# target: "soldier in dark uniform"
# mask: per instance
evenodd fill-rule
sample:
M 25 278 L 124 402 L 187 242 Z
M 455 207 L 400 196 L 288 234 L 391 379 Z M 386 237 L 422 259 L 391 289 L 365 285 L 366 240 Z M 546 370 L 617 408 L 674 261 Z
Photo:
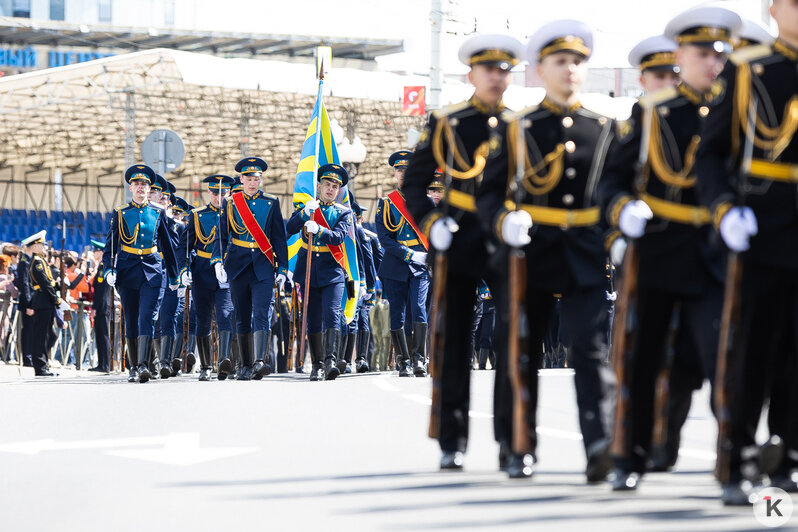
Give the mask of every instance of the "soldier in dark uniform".
M 94 258 L 98 265 L 95 275 L 91 280 L 92 297 L 93 327 L 98 359 L 97 366 L 88 370 L 104 373 L 110 373 L 110 347 L 109 324 L 110 317 L 113 310 L 113 302 L 110 288 L 105 279 L 105 269 L 102 262 L 102 256 L 106 243 L 94 240 L 90 240 L 94 250 Z
M 612 375 L 603 364 L 607 351 L 608 302 L 606 298 L 605 254 L 600 212 L 595 200 L 595 189 L 614 134 L 613 121 L 584 107 L 580 101 L 580 89 L 587 72 L 587 60 L 592 52 L 592 32 L 583 22 L 562 19 L 543 26 L 529 39 L 527 59 L 543 81 L 546 93 L 541 103 L 516 114 L 505 113 L 502 117 L 507 123 L 507 132 L 496 157 L 489 160 L 477 202 L 483 224 L 501 241 L 513 247 L 522 248 L 526 255 L 526 277 L 525 310 L 529 325 L 528 350 L 521 362 L 527 389 L 514 392 L 529 395 L 527 427 L 514 427 L 509 423 L 502 425 L 499 441 L 509 442 L 514 430 L 527 431 L 528 449 L 515 448 L 508 465 L 510 478 L 530 477 L 534 472 L 536 443 L 537 370 L 540 366 L 544 338 L 556 301 L 552 294 L 562 294 L 560 310 L 565 339 L 571 354 L 580 424 L 587 461 L 586 475 L 588 482 L 603 481 L 612 465 L 609 457 Z M 507 364 L 499 352 L 497 359 L 496 389 L 509 391 Z M 522 178 L 515 182 L 518 158 L 524 159 Z
M 240 380 L 261 379 L 272 372 L 273 368 L 265 358 L 270 327 L 275 283 L 281 288 L 288 279 L 288 255 L 285 226 L 277 197 L 259 190 L 263 173 L 269 165 L 258 157 L 248 157 L 238 162 L 234 169 L 241 174 L 242 189 L 224 200 L 221 216 L 221 237 L 215 248 L 221 247 L 221 254 L 215 252 L 211 262 L 219 285 L 230 283 L 231 295 L 237 309 L 236 326 L 241 356 L 241 370 L 236 378 Z
M 229 354 L 232 331 L 232 315 L 233 307 L 229 285 L 225 283 L 219 283 L 214 271 L 214 264 L 221 261 L 213 259 L 213 248 L 218 236 L 220 221 L 220 204 L 228 195 L 233 178 L 227 175 L 215 174 L 205 178 L 210 196 L 210 201 L 206 206 L 194 210 L 189 217 L 186 231 L 181 235 L 177 255 L 183 285 L 192 287 L 191 295 L 196 303 L 197 341 L 202 369 L 200 380 L 209 380 L 211 367 L 211 328 L 212 310 L 216 308 L 219 354 L 218 379 L 225 380 L 234 370 Z
M 686 335 L 688 349 L 679 344 L 677 353 L 694 355 L 700 362 L 696 368 L 690 362 L 693 357 L 674 358 L 669 399 L 681 406 L 670 410 L 668 438 L 672 448 L 666 462 L 675 462 L 680 429 L 688 414 L 692 391 L 706 378 L 714 381 L 724 273 L 721 249 L 712 240 L 709 210 L 700 206 L 693 167 L 703 119 L 709 114 L 709 106 L 723 90 L 713 83 L 725 60 L 724 47 L 729 52 L 731 35 L 740 27 L 741 20 L 734 12 L 720 8 L 698 8 L 678 15 L 667 26 L 665 36 L 678 42 L 675 60 L 680 69 L 681 84 L 645 96 L 634 107 L 627 135 L 620 136 L 617 148 L 608 162 L 599 187 L 601 203 L 611 227 L 627 238 L 635 239 L 639 254 L 639 271 L 624 274 L 638 276 L 638 290 L 635 312 L 637 327 L 634 349 L 624 362 L 626 382 L 619 383 L 619 392 L 626 397 L 622 418 L 616 424 L 621 427 L 623 455 L 615 457 L 616 471 L 612 484 L 613 490 L 634 490 L 644 472 L 651 448 L 656 379 L 665 360 L 670 336 Z M 647 156 L 642 175 L 637 175 L 636 168 L 644 139 L 648 139 Z M 620 264 L 622 240 L 615 240 L 611 245 L 615 264 Z
M 441 375 L 439 444 L 442 452 L 440 463 L 441 469 L 462 469 L 469 428 L 470 372 L 473 348 L 471 335 L 465 333 L 472 322 L 478 284 L 481 279 L 487 279 L 495 295 L 505 292 L 498 284 L 504 282 L 503 275 L 493 275 L 489 270 L 488 247 L 477 211 L 475 197 L 482 181 L 485 165 L 503 133 L 503 125 L 497 116 L 505 109 L 502 97 L 512 78 L 510 71 L 522 59 L 523 47 L 516 39 L 503 35 L 476 35 L 467 40 L 459 49 L 459 60 L 472 68 L 468 76 L 475 89 L 474 95 L 468 100 L 432 113 L 408 167 L 404 188 L 410 213 L 414 217 L 436 251 L 446 253 L 448 265 L 445 278 L 437 274 L 436 282 L 445 283 L 444 350 L 432 356 L 442 356 Z M 448 181 L 443 200 L 436 206 L 427 194 L 429 186 L 435 181 L 438 168 Z
M 388 161 L 397 180 L 397 190 L 379 200 L 376 215 L 376 227 L 378 236 L 385 253 L 378 272 L 383 288 L 383 297 L 389 301 L 391 321 L 391 338 L 396 354 L 396 364 L 401 378 L 415 374 L 420 377 L 425 376 L 427 326 L 426 301 L 430 279 L 427 263 L 427 246 L 426 237 L 416 223 L 405 204 L 404 178 L 411 151 L 398 151 L 391 155 Z M 406 309 L 409 308 L 413 331 L 412 349 L 408 347 L 405 331 Z M 427 203 L 432 204 L 425 194 L 424 198 Z
M 22 361 L 24 366 L 32 366 L 31 352 L 30 347 L 30 337 L 32 330 L 32 316 L 26 312 L 30 303 L 31 291 L 28 277 L 31 258 L 29 250 L 26 243 L 30 239 L 24 239 L 21 243 L 20 256 L 15 277 L 14 282 L 19 294 L 18 299 L 18 312 L 21 317 L 21 334 L 20 342 L 22 353 Z
M 308 341 L 313 367 L 310 377 L 310 381 L 333 380 L 341 374 L 337 364 L 341 341 L 342 301 L 345 293 L 346 273 L 335 254 L 338 246 L 342 246 L 352 223 L 352 214 L 348 208 L 335 202 L 339 189 L 348 183 L 348 174 L 342 166 L 329 164 L 320 167 L 317 172 L 317 197 L 298 207 L 286 224 L 287 233 L 291 235 L 302 232 L 302 247 L 298 252 L 295 270 L 295 281 L 301 285 L 305 282 L 308 248 L 308 240 L 313 239 L 311 244 L 313 255 L 311 261 L 310 286 L 302 286 L 303 297 L 308 297 L 307 330 L 298 334 L 308 334 Z
M 162 276 L 167 274 L 169 290 L 176 290 L 178 286 L 177 267 L 172 239 L 164 209 L 149 202 L 148 197 L 150 185 L 156 178 L 155 171 L 143 164 L 136 164 L 127 169 L 124 176 L 134 197 L 131 202 L 114 210 L 103 256 L 103 266 L 106 271 L 105 280 L 111 287 L 117 287 L 125 314 L 125 331 L 130 370 L 128 382 L 146 382 L 152 377 L 148 365 L 148 361 L 158 309 L 158 298 L 161 291 Z
M 430 198 L 435 206 L 439 204 L 444 195 L 445 189 L 440 168 L 437 168 L 435 172 L 433 181 L 428 185 L 427 190 L 427 194 Z
M 175 309 L 177 304 L 178 298 L 176 291 L 168 290 L 168 276 L 164 270 L 161 283 L 161 289 L 156 306 L 156 318 L 154 323 L 153 340 L 151 344 L 149 358 L 149 367 L 153 378 L 158 379 L 164 374 L 161 370 L 162 325 L 167 326 L 164 322 L 163 314 Z M 148 195 L 149 203 L 161 207 L 164 211 L 167 221 L 166 225 L 170 231 L 172 245 L 174 249 L 177 244 L 177 237 L 171 210 L 170 193 L 170 186 L 174 187 L 161 175 L 156 173 L 155 181 L 151 185 Z M 163 308 L 164 313 L 160 312 Z
M 695 163 L 701 201 L 709 208 L 712 221 L 726 245 L 741 261 L 740 315 L 731 344 L 732 385 L 726 386 L 731 392 L 730 442 L 730 450 L 728 479 L 724 479 L 722 501 L 728 505 L 750 505 L 750 483 L 745 473 L 757 473 L 756 465 L 750 463 L 756 452 L 755 436 L 764 399 L 772 385 L 770 410 L 783 412 L 786 457 L 771 481 L 780 488 L 794 491 L 797 485 L 788 475 L 798 464 L 795 370 L 798 345 L 795 325 L 798 321 L 798 231 L 796 176 L 798 172 L 798 142 L 795 137 L 798 87 L 798 4 L 788 0 L 774 0 L 769 11 L 779 26 L 779 36 L 772 45 L 749 46 L 732 53 L 718 80 L 725 90 L 709 109 Z M 775 378 L 779 373 L 787 373 L 788 393 Z
M 47 340 L 48 332 L 52 329 L 56 311 L 63 312 L 70 309 L 69 304 L 62 300 L 56 288 L 56 284 L 49 266 L 44 259 L 46 231 L 42 231 L 25 240 L 24 244 L 28 244 L 31 254 L 31 261 L 29 267 L 29 281 L 31 288 L 31 297 L 26 313 L 33 318 L 31 324 L 32 331 L 30 344 L 33 364 L 36 376 L 55 376 L 49 369 L 47 357 Z

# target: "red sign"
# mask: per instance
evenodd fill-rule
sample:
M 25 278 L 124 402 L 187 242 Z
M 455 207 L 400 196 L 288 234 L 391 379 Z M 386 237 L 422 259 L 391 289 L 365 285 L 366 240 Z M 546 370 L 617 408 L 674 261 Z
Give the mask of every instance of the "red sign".
M 403 114 L 409 116 L 421 116 L 425 115 L 425 86 L 404 86 L 403 110 Z

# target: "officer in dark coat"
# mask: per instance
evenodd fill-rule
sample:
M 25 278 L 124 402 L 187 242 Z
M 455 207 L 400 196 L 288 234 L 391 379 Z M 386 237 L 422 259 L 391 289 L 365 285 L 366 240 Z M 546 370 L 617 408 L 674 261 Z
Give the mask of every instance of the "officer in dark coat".
M 405 203 L 404 182 L 406 169 L 412 153 L 404 150 L 396 152 L 389 157 L 388 162 L 393 169 L 397 184 L 397 189 L 379 200 L 376 215 L 377 234 L 385 253 L 378 270 L 383 289 L 383 297 L 389 301 L 391 321 L 391 338 L 396 354 L 396 363 L 400 378 L 415 375 L 421 377 L 425 376 L 426 344 L 428 325 L 426 310 L 426 301 L 430 280 L 427 258 L 428 242 Z M 413 344 L 408 348 L 405 332 L 406 321 L 412 322 Z M 410 316 L 406 316 L 408 308 Z
M 798 172 L 798 141 L 795 136 L 798 86 L 798 25 L 793 1 L 775 0 L 769 10 L 779 27 L 779 36 L 774 43 L 743 48 L 731 54 L 718 80 L 725 90 L 709 109 L 695 163 L 699 193 L 722 240 L 741 262 L 740 314 L 730 339 L 733 366 L 730 403 L 731 413 L 729 441 L 719 443 L 730 446 L 728 478 L 723 480 L 722 501 L 728 505 L 748 505 L 751 501 L 745 472 L 757 472 L 756 465 L 751 463 L 756 454 L 755 435 L 768 388 L 772 386 L 770 413 L 781 412 L 787 429 L 784 434 L 785 460 L 771 479 L 773 485 L 792 492 L 798 489 L 790 475 L 798 463 L 795 371 L 798 348 L 795 325 L 798 321 L 798 229 L 796 176 Z
M 515 38 L 504 35 L 474 35 L 462 45 L 459 52 L 460 61 L 472 68 L 468 78 L 475 87 L 474 95 L 468 100 L 433 112 L 407 169 L 404 188 L 410 213 L 418 222 L 434 249 L 447 254 L 446 276 L 433 272 L 437 282 L 445 283 L 444 352 L 431 355 L 442 356 L 441 376 L 439 444 L 442 452 L 441 469 L 461 469 L 468 438 L 472 339 L 467 332 L 473 318 L 477 289 L 481 279 L 486 279 L 498 301 L 506 290 L 498 285 L 505 282 L 506 272 L 496 275 L 489 271 L 488 246 L 476 206 L 475 197 L 481 185 L 486 162 L 500 141 L 504 126 L 497 116 L 505 109 L 502 97 L 512 78 L 510 70 L 522 60 L 523 47 Z M 447 189 L 437 207 L 428 195 L 429 186 L 443 177 Z
M 535 466 L 537 383 L 543 344 L 555 301 L 554 293 L 562 294 L 561 315 L 572 357 L 580 427 L 587 459 L 586 477 L 589 482 L 604 480 L 611 467 L 609 456 L 612 375 L 602 364 L 607 354 L 608 303 L 605 294 L 605 254 L 600 212 L 595 200 L 595 188 L 614 133 L 613 121 L 582 106 L 579 91 L 587 71 L 586 63 L 592 52 L 592 32 L 583 22 L 562 19 L 545 25 L 529 38 L 527 59 L 544 81 L 546 94 L 541 104 L 502 117 L 507 123 L 507 132 L 496 157 L 489 160 L 483 184 L 476 201 L 483 222 L 499 241 L 524 250 L 526 257 L 526 276 L 525 311 L 529 323 L 528 360 L 523 369 L 527 389 L 514 389 L 515 394 L 528 395 L 528 427 L 512 426 L 506 412 L 497 415 L 506 422 L 500 426 L 499 442 L 509 442 L 514 430 L 527 431 L 528 448 L 515 448 L 508 467 L 510 477 L 531 477 Z M 498 352 L 496 386 L 500 391 L 509 390 L 507 365 Z M 524 166 L 520 183 L 515 183 L 519 158 Z M 501 300 L 497 298 L 497 308 L 501 310 Z
M 94 250 L 94 257 L 98 264 L 96 272 L 91 281 L 91 287 L 93 295 L 92 302 L 92 308 L 94 315 L 93 327 L 98 359 L 98 363 L 96 367 L 89 370 L 104 373 L 110 373 L 110 346 L 109 323 L 113 305 L 111 290 L 105 278 L 105 269 L 101 259 L 105 246 L 105 242 L 90 240 Z
M 156 178 L 155 171 L 143 164 L 136 164 L 126 170 L 125 179 L 133 195 L 132 201 L 114 210 L 103 256 L 103 266 L 107 272 L 105 278 L 108 285 L 117 287 L 125 314 L 125 331 L 130 370 L 128 381 L 146 382 L 152 377 L 148 365 L 148 359 L 154 332 L 154 324 L 158 314 L 158 299 L 161 292 L 162 276 L 167 275 L 168 288 L 175 291 L 178 287 L 177 266 L 174 250 L 172 233 L 167 225 L 167 219 L 164 209 L 149 202 L 148 197 L 150 185 Z
M 688 397 L 685 408 L 673 412 L 681 421 L 671 439 L 678 438 L 678 429 L 686 418 L 693 383 L 701 383 L 705 377 L 714 382 L 724 274 L 721 249 L 713 242 L 709 211 L 700 205 L 694 171 L 695 154 L 700 138 L 701 123 L 709 113 L 709 106 L 723 91 L 714 81 L 713 71 L 719 71 L 731 46 L 729 40 L 742 23 L 738 15 L 726 9 L 703 8 L 679 15 L 668 24 L 664 35 L 679 43 L 675 61 L 680 67 L 681 84 L 645 96 L 634 107 L 627 134 L 619 137 L 618 145 L 607 164 L 599 189 L 601 203 L 611 227 L 627 238 L 635 239 L 639 254 L 637 302 L 635 306 L 636 338 L 630 360 L 625 360 L 625 382 L 618 383 L 627 401 L 616 424 L 623 426 L 623 455 L 615 457 L 617 471 L 612 484 L 614 490 L 634 490 L 645 469 L 651 446 L 655 383 L 666 356 L 670 335 L 673 339 L 680 333 L 688 335 L 689 352 L 701 361 L 696 369 L 675 363 L 672 370 L 684 373 L 674 384 L 686 384 L 686 389 L 673 388 L 672 399 Z M 648 140 L 644 174 L 638 176 L 636 169 L 643 139 Z M 615 240 L 614 263 L 619 265 L 623 255 L 616 250 L 623 243 Z M 676 459 L 677 445 L 668 461 Z
M 31 298 L 26 312 L 32 319 L 31 351 L 33 364 L 36 376 L 55 376 L 49 369 L 47 357 L 47 339 L 48 333 L 52 328 L 56 311 L 63 312 L 70 309 L 69 304 L 62 300 L 56 288 L 56 284 L 49 266 L 44 259 L 46 231 L 42 231 L 25 240 L 23 244 L 29 245 L 32 257 L 29 267 L 29 281 L 31 288 Z
M 24 239 L 21 243 L 20 257 L 14 282 L 19 294 L 18 299 L 18 312 L 21 317 L 21 337 L 20 341 L 24 366 L 32 366 L 30 346 L 30 337 L 32 330 L 32 316 L 25 311 L 29 308 L 31 293 L 30 284 L 28 279 L 30 263 L 31 259 L 29 251 L 25 243 L 29 239 Z
M 265 358 L 270 327 L 275 283 L 282 286 L 288 278 L 288 255 L 285 226 L 277 197 L 259 190 L 263 172 L 269 167 L 263 159 L 256 157 L 248 157 L 238 162 L 234 169 L 241 174 L 242 189 L 224 200 L 221 216 L 221 237 L 217 246 L 221 246 L 221 254 L 214 252 L 213 267 L 219 286 L 229 281 L 232 296 L 237 312 L 236 325 L 243 368 L 237 376 L 239 380 L 259 379 L 271 373 L 273 368 Z
M 208 204 L 191 212 L 187 222 L 187 229 L 181 236 L 177 252 L 182 285 L 192 287 L 191 294 L 196 304 L 195 311 L 197 322 L 197 342 L 202 368 L 201 380 L 210 380 L 211 356 L 211 318 L 215 307 L 218 335 L 219 357 L 218 380 L 224 380 L 232 373 L 234 368 L 230 359 L 230 342 L 232 334 L 232 318 L 233 306 L 228 283 L 219 283 L 214 270 L 214 264 L 221 261 L 213 259 L 213 247 L 218 238 L 220 223 L 220 204 L 229 194 L 230 187 L 234 181 L 231 176 L 216 174 L 207 177 L 202 181 L 207 184 L 210 200 Z
M 297 255 L 294 280 L 301 285 L 305 282 L 308 248 L 308 240 L 312 238 L 310 287 L 302 286 L 303 297 L 308 297 L 307 336 L 313 367 L 309 380 L 333 380 L 341 374 L 336 362 L 342 345 L 340 327 L 343 317 L 342 303 L 348 279 L 337 252 L 337 246 L 342 246 L 352 224 L 352 214 L 350 208 L 334 202 L 339 189 L 348 183 L 348 174 L 342 166 L 330 164 L 319 167 L 317 173 L 318 188 L 317 197 L 298 207 L 285 226 L 289 235 L 302 232 L 302 246 Z

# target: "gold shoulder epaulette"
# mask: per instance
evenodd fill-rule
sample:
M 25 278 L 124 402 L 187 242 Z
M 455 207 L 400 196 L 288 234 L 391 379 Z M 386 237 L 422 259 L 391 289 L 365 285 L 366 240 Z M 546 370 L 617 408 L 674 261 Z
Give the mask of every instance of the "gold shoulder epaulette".
M 120 211 L 130 206 L 130 203 L 126 203 L 126 204 L 120 206 L 115 209 L 118 211 Z
M 277 199 L 277 196 L 262 191 L 262 195 L 267 198 L 275 200 Z
M 450 105 L 438 110 L 434 111 L 433 114 L 437 120 L 444 117 L 449 116 L 462 110 L 466 109 L 471 106 L 471 102 L 468 100 L 455 104 Z
M 732 52 L 729 56 L 729 60 L 736 65 L 750 62 L 774 54 L 771 45 L 761 44 L 759 45 L 748 46 Z
M 581 110 L 595 116 L 592 117 L 597 119 L 604 118 L 608 120 L 614 118 L 600 111 L 594 109 L 582 103 L 580 109 Z
M 641 107 L 645 109 L 662 104 L 677 97 L 679 93 L 676 87 L 668 87 L 643 96 L 638 101 Z

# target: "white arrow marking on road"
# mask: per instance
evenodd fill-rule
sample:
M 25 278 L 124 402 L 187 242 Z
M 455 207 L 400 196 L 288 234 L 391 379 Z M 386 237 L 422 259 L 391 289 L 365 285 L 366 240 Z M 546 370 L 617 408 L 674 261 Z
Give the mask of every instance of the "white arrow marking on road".
M 166 442 L 162 448 L 139 449 L 125 449 L 104 451 L 104 454 L 114 456 L 179 466 L 188 466 L 220 459 L 256 452 L 259 447 L 199 448 L 199 433 L 173 433 L 168 435 Z
M 166 443 L 168 437 L 162 436 L 160 437 L 128 438 L 112 439 L 81 440 L 57 442 L 52 439 L 35 440 L 5 444 L 0 445 L 0 452 L 7 452 L 30 455 L 36 455 L 43 451 L 67 450 L 90 449 L 100 449 L 141 446 L 158 445 Z

